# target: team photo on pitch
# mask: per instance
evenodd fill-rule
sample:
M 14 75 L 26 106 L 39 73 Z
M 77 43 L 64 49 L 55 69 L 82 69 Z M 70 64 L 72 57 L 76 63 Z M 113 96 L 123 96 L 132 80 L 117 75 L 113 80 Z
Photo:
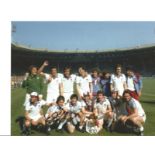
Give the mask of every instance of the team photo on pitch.
M 155 93 L 155 70 L 154 66 L 155 58 L 155 43 L 146 44 L 135 46 L 129 44 L 131 36 L 137 40 L 136 32 L 140 30 L 143 35 L 139 36 L 144 38 L 146 34 L 143 30 L 143 25 L 146 31 L 147 24 L 151 27 L 152 22 L 12 22 L 11 63 L 12 67 L 11 74 L 11 135 L 14 136 L 151 136 L 155 135 Z M 124 34 L 127 41 L 120 45 L 118 39 L 122 42 Z M 109 40 L 110 46 L 106 46 Z M 110 44 L 115 41 L 114 45 Z M 111 34 L 114 38 L 110 38 Z M 118 42 L 119 46 L 115 46 Z

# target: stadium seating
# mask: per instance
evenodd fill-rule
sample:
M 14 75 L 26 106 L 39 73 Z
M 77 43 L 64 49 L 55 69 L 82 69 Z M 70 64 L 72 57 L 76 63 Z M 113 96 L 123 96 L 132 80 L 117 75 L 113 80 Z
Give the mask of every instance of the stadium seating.
M 155 59 L 155 45 L 142 47 L 126 49 L 122 49 L 105 51 L 54 51 L 50 51 L 42 49 L 34 49 L 14 44 L 11 45 L 12 59 L 12 75 L 23 75 L 27 70 L 30 65 L 35 65 L 39 67 L 43 62 L 44 60 L 48 60 L 50 62 L 50 66 L 57 66 L 57 67 L 60 73 L 61 72 L 65 66 L 72 66 L 72 68 L 73 72 L 77 72 L 77 68 L 80 66 L 85 66 L 88 70 L 94 68 L 94 67 L 98 67 L 103 70 L 104 69 L 112 71 L 112 70 L 116 64 L 121 64 L 125 67 L 129 65 L 131 65 L 139 72 L 143 74 L 141 75 L 147 76 L 151 76 L 155 75 L 155 69 L 154 65 Z

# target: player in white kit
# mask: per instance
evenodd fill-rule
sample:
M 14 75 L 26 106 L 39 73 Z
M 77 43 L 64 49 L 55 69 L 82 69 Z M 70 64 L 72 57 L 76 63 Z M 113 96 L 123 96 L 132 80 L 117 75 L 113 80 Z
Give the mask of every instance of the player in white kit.
M 64 67 L 64 72 L 62 80 L 62 93 L 65 98 L 65 102 L 66 104 L 69 100 L 71 95 L 74 94 L 75 90 L 74 92 L 75 83 L 76 75 L 72 74 L 71 73 L 71 68 L 67 67 L 65 69 Z
M 132 123 L 132 125 L 138 127 L 138 131 L 139 135 L 143 135 L 144 129 L 143 124 L 144 124 L 146 119 L 146 115 L 143 108 L 142 107 L 142 106 L 139 101 L 131 97 L 130 91 L 128 90 L 127 90 L 123 93 L 123 97 L 125 101 L 126 107 L 127 113 L 128 111 L 127 115 L 125 115 L 121 117 L 121 121 L 125 124 Z
M 94 115 L 95 115 L 98 126 L 100 129 L 100 131 L 103 127 L 104 122 L 107 121 L 108 121 L 107 129 L 108 127 L 109 129 L 111 125 L 113 120 L 113 114 L 111 106 L 109 101 L 104 95 L 102 91 L 98 91 L 97 94 L 97 98 L 94 104 Z
M 62 129 L 64 125 L 67 121 L 65 117 L 66 116 L 66 112 L 69 110 L 69 106 L 65 105 L 65 100 L 63 96 L 59 96 L 57 99 L 56 104 L 51 106 L 51 107 L 48 108 L 46 115 L 45 115 L 48 128 L 47 131 L 48 129 L 48 133 L 51 129 L 51 125 L 56 124 L 57 124 L 58 128 L 57 126 L 57 131 L 63 130 Z
M 75 131 L 75 127 L 79 124 L 79 130 L 83 132 L 84 130 L 84 120 L 85 118 L 83 112 L 84 112 L 84 108 L 82 104 L 80 104 L 82 103 L 78 101 L 78 96 L 75 94 L 71 95 L 71 96 L 70 100 L 68 104 L 69 104 L 69 111 L 68 116 L 67 129 L 69 133 L 73 133 Z
M 46 102 L 43 102 L 39 101 L 39 98 L 38 93 L 34 92 L 33 92 L 29 95 L 31 95 L 30 99 L 29 104 L 26 105 L 25 110 L 25 128 L 26 126 L 25 130 L 26 134 L 29 134 L 30 126 L 32 125 L 34 126 L 38 126 L 39 124 L 45 127 L 45 120 L 42 109 L 42 106 L 45 105 Z
M 82 99 L 84 95 L 85 94 L 89 94 L 92 99 L 93 88 L 92 84 L 92 80 L 91 76 L 87 73 L 85 68 L 81 67 L 79 69 L 79 75 L 81 76 L 77 76 L 76 80 L 76 84 L 77 92 L 79 96 L 80 99 Z
M 121 96 L 122 96 L 124 91 L 127 87 L 126 82 L 126 78 L 124 74 L 122 73 L 122 69 L 121 65 L 117 65 L 115 69 L 115 74 L 113 74 L 111 75 L 110 86 L 111 91 L 115 89 L 119 90 L 118 91 L 118 95 Z
M 47 85 L 47 95 L 46 100 L 48 104 L 55 103 L 57 99 L 58 96 L 61 95 L 62 95 L 62 74 L 58 73 L 57 74 L 57 69 L 58 68 L 54 67 L 51 68 L 51 72 L 52 73 L 48 74 L 42 72 L 45 66 L 48 66 L 48 62 L 46 60 L 41 67 L 40 66 L 39 73 L 43 76 L 44 76 L 48 84 Z

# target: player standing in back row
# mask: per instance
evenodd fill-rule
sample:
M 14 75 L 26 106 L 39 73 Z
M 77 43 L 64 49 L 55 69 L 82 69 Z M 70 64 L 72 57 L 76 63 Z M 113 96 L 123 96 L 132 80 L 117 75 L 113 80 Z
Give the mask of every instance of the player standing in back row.
M 65 99 L 65 103 L 67 103 L 69 100 L 72 94 L 74 94 L 75 89 L 74 91 L 74 89 L 76 77 L 76 75 L 72 74 L 71 73 L 71 68 L 69 67 L 65 67 L 63 76 L 62 81 L 62 95 L 63 95 Z
M 84 67 L 80 67 L 79 70 L 79 76 L 76 77 L 76 84 L 77 92 L 79 96 L 80 99 L 82 99 L 84 95 L 85 94 L 89 94 L 92 99 L 93 86 L 92 85 L 92 79 L 90 75 L 89 75 Z
M 126 82 L 126 78 L 124 74 L 122 72 L 122 66 L 121 65 L 117 65 L 115 69 L 115 73 L 111 75 L 110 85 L 110 89 L 111 91 L 115 89 L 118 90 L 118 95 L 121 96 L 122 96 L 124 91 L 127 87 Z
M 92 81 L 93 91 L 93 95 L 94 99 L 96 96 L 98 91 L 101 90 L 101 86 L 100 81 L 101 80 L 99 76 L 99 74 L 100 72 L 98 68 L 94 68 L 92 71 Z
M 29 101 L 29 100 L 31 96 L 29 95 L 33 92 L 37 92 L 39 95 L 39 100 L 41 100 L 43 96 L 42 94 L 43 92 L 43 78 L 38 74 L 38 70 L 37 67 L 32 65 L 32 66 L 29 67 L 29 72 L 25 74 L 25 77 L 23 82 L 22 85 L 23 88 L 26 88 L 26 93 L 27 91 L 25 99 L 24 106 L 26 106 Z
M 137 100 L 139 100 L 140 95 L 141 97 L 142 86 L 143 88 L 142 80 L 141 76 L 139 74 L 135 74 L 133 69 L 130 65 L 128 68 L 127 66 L 126 73 L 127 71 L 126 80 L 127 84 L 127 88 L 130 92 L 131 96 Z
M 44 77 L 45 77 L 45 78 L 47 82 L 47 96 L 46 100 L 47 104 L 55 103 L 57 99 L 58 96 L 62 95 L 62 75 L 58 73 L 57 74 L 57 69 L 56 67 L 52 67 L 51 69 L 51 73 L 50 74 L 44 73 L 42 72 L 44 68 L 44 67 L 48 66 L 48 62 L 46 60 L 41 67 L 40 67 L 38 72 Z

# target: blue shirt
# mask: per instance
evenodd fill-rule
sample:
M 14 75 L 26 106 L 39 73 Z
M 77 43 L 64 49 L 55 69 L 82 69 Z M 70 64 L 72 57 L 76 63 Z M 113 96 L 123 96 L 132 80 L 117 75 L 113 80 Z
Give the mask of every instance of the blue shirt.
M 110 88 L 110 79 L 101 79 L 100 84 L 101 82 L 101 86 L 105 96 L 109 97 L 111 95 Z
M 99 77 L 95 78 L 92 77 L 92 81 L 93 89 L 93 95 L 96 95 L 99 90 L 101 90 L 100 78 Z

